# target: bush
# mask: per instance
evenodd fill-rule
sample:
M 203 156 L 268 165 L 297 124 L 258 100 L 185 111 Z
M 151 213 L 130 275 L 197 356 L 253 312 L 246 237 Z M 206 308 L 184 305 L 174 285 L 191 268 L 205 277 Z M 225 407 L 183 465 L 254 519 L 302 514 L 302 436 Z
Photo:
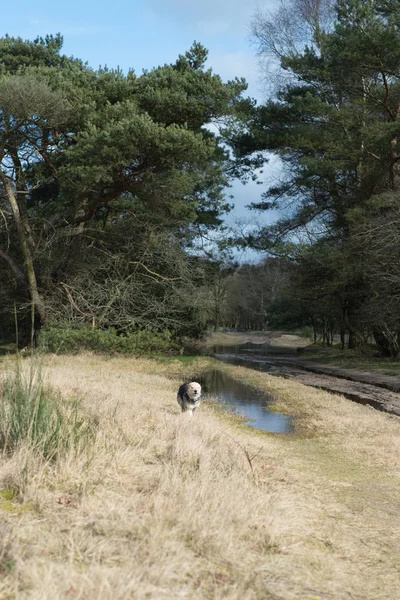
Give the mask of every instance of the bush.
M 44 385 L 40 365 L 32 363 L 29 370 L 23 371 L 21 362 L 19 359 L 14 370 L 5 374 L 0 386 L 0 449 L 9 453 L 14 451 L 25 443 L 29 444 L 47 460 L 54 460 L 64 454 L 71 449 L 79 450 L 85 448 L 94 441 L 96 434 L 96 427 L 93 421 L 86 416 L 78 399 L 67 401 L 62 398 L 60 393 Z
M 304 339 L 312 339 L 313 337 L 313 328 L 309 326 L 304 326 L 300 329 L 299 334 L 299 336 Z
M 88 327 L 76 329 L 57 327 L 45 327 L 40 334 L 39 347 L 45 351 L 61 353 L 75 354 L 85 350 L 100 353 L 112 354 L 117 353 L 135 355 L 143 355 L 162 354 L 174 352 L 178 352 L 180 348 L 170 331 L 154 332 L 147 330 L 143 330 L 125 335 L 118 335 L 115 329 L 102 330 Z

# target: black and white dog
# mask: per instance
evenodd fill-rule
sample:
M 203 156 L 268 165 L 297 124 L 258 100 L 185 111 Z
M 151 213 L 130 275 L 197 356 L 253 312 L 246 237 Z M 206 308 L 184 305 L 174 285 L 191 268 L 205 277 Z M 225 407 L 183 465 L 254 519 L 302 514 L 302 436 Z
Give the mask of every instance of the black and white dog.
M 198 408 L 200 404 L 201 392 L 201 385 L 196 382 L 191 382 L 189 383 L 185 383 L 180 386 L 177 396 L 177 400 L 183 412 L 189 412 L 191 417 L 194 411 Z

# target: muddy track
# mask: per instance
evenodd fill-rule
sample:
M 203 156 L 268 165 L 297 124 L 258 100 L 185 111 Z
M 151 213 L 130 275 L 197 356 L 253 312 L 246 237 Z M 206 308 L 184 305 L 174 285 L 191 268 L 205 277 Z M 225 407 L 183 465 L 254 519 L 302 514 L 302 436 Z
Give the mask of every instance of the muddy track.
M 226 352 L 214 354 L 216 358 L 222 361 L 266 372 L 272 375 L 279 376 L 298 381 L 303 384 L 322 389 L 334 393 L 340 394 L 351 400 L 368 405 L 379 410 L 400 416 L 400 379 L 394 376 L 376 374 L 367 372 L 315 364 L 288 356 L 277 356 L 250 354 L 245 355 Z

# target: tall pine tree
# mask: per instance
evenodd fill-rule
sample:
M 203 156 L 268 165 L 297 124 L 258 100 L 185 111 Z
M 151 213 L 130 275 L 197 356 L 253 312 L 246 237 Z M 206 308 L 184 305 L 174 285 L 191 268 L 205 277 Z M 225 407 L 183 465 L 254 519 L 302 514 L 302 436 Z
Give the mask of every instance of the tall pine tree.
M 266 190 L 261 201 L 252 207 L 260 210 L 281 209 L 283 216 L 278 222 L 261 230 L 249 240 L 256 248 L 269 249 L 307 227 L 314 237 L 324 236 L 340 250 L 348 256 L 348 243 L 351 236 L 351 215 L 354 210 L 363 210 L 370 199 L 388 189 L 396 191 L 399 187 L 400 101 L 400 4 L 394 1 L 358 0 L 338 0 L 335 7 L 334 23 L 324 30 L 314 26 L 312 39 L 299 51 L 288 50 L 279 57 L 288 82 L 282 86 L 276 98 L 259 107 L 248 107 L 245 133 L 232 138 L 237 158 L 246 157 L 257 151 L 266 150 L 277 154 L 283 162 L 283 182 Z M 364 300 L 359 288 L 363 283 L 362 269 L 357 276 L 350 269 L 351 277 L 342 276 L 340 282 L 343 301 L 343 320 L 351 334 L 356 333 L 355 316 Z M 271 45 L 271 28 L 263 40 L 259 29 L 259 40 Z M 354 344 L 354 336 L 350 335 L 350 345 Z

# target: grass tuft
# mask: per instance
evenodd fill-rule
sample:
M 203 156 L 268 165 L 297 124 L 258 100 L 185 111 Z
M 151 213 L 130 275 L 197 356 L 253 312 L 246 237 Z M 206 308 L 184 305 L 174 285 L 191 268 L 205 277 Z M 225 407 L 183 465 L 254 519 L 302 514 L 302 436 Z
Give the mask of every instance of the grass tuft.
M 29 369 L 24 369 L 20 360 L 16 361 L 13 370 L 6 372 L 0 385 L 0 449 L 7 454 L 13 453 L 23 445 L 27 443 L 46 459 L 52 461 L 66 454 L 69 450 L 83 448 L 93 441 L 96 434 L 96 429 L 94 423 L 83 411 L 81 402 L 77 397 L 68 402 L 64 400 L 59 392 L 44 384 L 40 364 L 31 359 Z
M 12 571 L 15 565 L 15 550 L 14 535 L 10 527 L 6 525 L 0 525 L 0 574 L 6 574 L 11 571 Z

